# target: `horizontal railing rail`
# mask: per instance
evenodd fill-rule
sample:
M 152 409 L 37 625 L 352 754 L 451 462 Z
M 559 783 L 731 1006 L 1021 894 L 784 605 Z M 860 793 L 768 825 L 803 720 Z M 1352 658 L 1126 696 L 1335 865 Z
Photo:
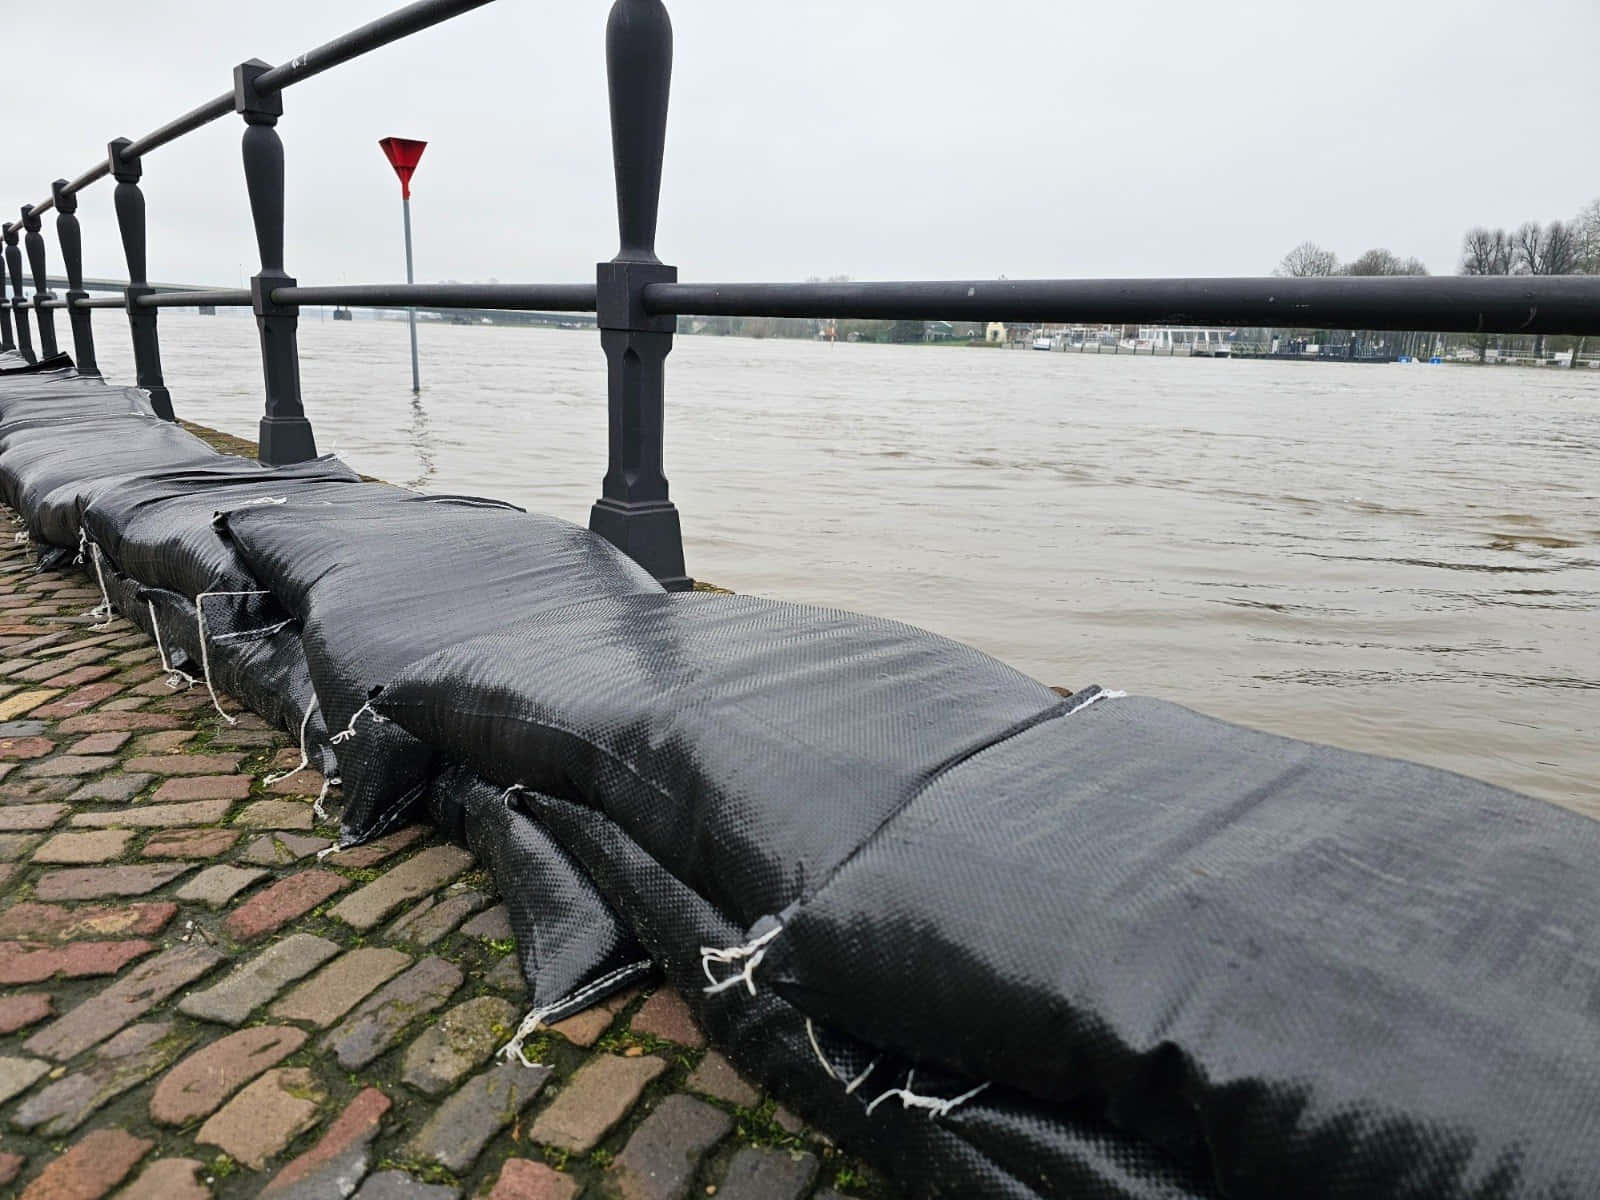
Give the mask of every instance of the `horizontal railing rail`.
M 54 312 L 64 309 L 71 323 L 77 369 L 95 375 L 92 309 L 125 309 L 133 342 L 136 378 L 164 417 L 174 415 L 161 368 L 156 321 L 160 308 L 250 307 L 260 329 L 265 397 L 259 453 L 267 464 L 290 463 L 315 455 L 315 442 L 301 403 L 296 329 L 300 306 L 595 314 L 608 364 L 609 465 L 589 523 L 672 587 L 687 587 L 679 521 L 662 463 L 666 363 L 680 316 L 1234 327 L 1533 335 L 1600 335 L 1600 279 L 1578 277 L 1090 279 L 828 283 L 686 283 L 655 252 L 673 49 L 672 28 L 663 0 L 614 0 L 607 25 L 606 52 L 620 250 L 597 268 L 595 284 L 390 284 L 302 286 L 284 268 L 284 156 L 277 130 L 286 89 L 390 43 L 489 4 L 493 0 L 419 0 L 277 65 L 251 60 L 234 67 L 232 88 L 137 139 L 111 141 L 101 162 L 74 178 L 55 180 L 48 196 L 0 228 L 12 297 L 0 300 L 0 346 L 36 361 L 28 312 L 32 309 L 42 354 L 55 356 Z M 147 282 L 142 171 L 145 156 L 230 114 L 244 119 L 243 169 L 261 262 L 249 289 L 170 289 Z M 76 194 L 107 176 L 116 180 L 115 210 L 129 276 L 120 296 L 90 296 L 84 286 Z M 62 297 L 50 292 L 39 217 L 54 208 L 67 285 Z M 30 300 L 23 291 L 23 249 L 36 287 Z

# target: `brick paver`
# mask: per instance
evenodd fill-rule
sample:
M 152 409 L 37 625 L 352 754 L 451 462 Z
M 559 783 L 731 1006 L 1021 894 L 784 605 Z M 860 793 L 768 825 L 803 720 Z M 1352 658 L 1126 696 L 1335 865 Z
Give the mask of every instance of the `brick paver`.
M 276 1200 L 484 1200 L 573 1200 L 577 1196 L 764 1195 L 837 1199 L 841 1156 L 781 1109 L 760 1108 L 760 1093 L 705 1043 L 681 999 L 669 990 L 631 990 L 536 1034 L 526 1048 L 537 1069 L 497 1058 L 530 1004 L 501 898 L 471 856 L 420 824 L 333 854 L 338 827 L 311 812 L 322 778 L 311 771 L 272 786 L 263 777 L 299 763 L 297 741 L 222 697 L 239 724 L 222 724 L 201 687 L 174 695 L 160 674 L 150 642 L 123 620 L 97 631 L 82 616 L 100 597 L 80 576 L 33 576 L 26 549 L 0 539 L 0 1129 L 0 1195 L 40 1199 L 192 1200 L 265 1194 Z

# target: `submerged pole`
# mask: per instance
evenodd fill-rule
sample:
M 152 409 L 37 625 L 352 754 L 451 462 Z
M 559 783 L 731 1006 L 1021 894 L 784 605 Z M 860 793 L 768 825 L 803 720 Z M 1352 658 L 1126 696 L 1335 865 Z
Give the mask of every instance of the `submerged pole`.
M 414 284 L 414 267 L 410 196 L 408 188 L 403 195 L 403 213 L 406 268 L 406 281 L 408 285 Z M 414 394 L 420 394 L 420 380 L 417 326 L 417 316 L 415 307 L 409 307 L 408 312 L 409 335 Z
M 420 140 L 389 137 L 380 140 L 380 146 L 400 181 L 402 192 L 404 239 L 407 285 L 414 284 L 414 273 L 410 183 L 428 143 Z M 414 395 L 420 393 L 420 380 L 416 308 L 407 307 Z

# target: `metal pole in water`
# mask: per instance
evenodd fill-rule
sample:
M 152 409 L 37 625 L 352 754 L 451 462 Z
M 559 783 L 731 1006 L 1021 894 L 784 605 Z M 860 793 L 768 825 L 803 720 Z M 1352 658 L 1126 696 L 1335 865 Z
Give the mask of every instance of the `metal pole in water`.
M 404 231 L 406 262 L 406 281 L 408 285 L 414 284 L 413 252 L 410 197 L 408 189 L 403 197 Z M 420 382 L 416 308 L 408 308 L 412 373 L 414 394 L 420 394 Z
M 380 146 L 400 181 L 402 190 L 407 285 L 414 284 L 413 251 L 410 203 L 410 183 L 428 142 L 418 140 L 389 137 L 380 140 Z M 420 395 L 419 361 L 415 307 L 410 307 L 408 313 L 414 394 Z

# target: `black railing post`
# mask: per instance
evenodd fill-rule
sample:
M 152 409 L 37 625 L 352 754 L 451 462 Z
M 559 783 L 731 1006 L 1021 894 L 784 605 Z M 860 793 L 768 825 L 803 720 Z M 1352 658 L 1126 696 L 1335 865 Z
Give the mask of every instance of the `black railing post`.
M 643 307 L 643 290 L 650 284 L 676 282 L 677 268 L 661 264 L 655 250 L 673 51 L 672 23 L 661 0 L 615 0 L 607 25 L 607 63 L 621 249 L 612 261 L 598 265 L 598 322 L 608 365 L 609 462 L 601 499 L 592 508 L 591 527 L 632 557 L 671 590 L 687 590 L 693 583 L 686 575 L 679 515 L 672 502 L 663 468 L 664 370 L 676 326 L 676 317 L 650 317 Z
M 46 254 L 41 218 L 35 214 L 33 205 L 22 205 L 21 218 L 26 235 L 24 240 L 29 266 L 35 286 L 33 306 L 39 331 L 40 351 L 45 358 L 53 358 L 59 354 L 54 325 L 54 310 L 43 307 L 46 301 L 56 299 L 48 289 Z
M 33 349 L 30 330 L 26 313 L 27 302 L 24 297 L 22 269 L 22 256 L 18 245 L 19 236 L 16 224 L 7 224 L 4 233 L 6 265 L 13 291 L 13 297 L 10 303 L 10 312 L 15 317 L 16 327 L 17 349 L 22 358 L 30 364 L 38 361 Z
M 170 394 L 164 383 L 157 331 L 157 310 L 139 305 L 139 299 L 155 292 L 147 280 L 145 202 L 139 184 L 142 174 L 142 161 L 138 156 L 124 157 L 121 151 L 130 144 L 129 139 L 117 139 L 108 145 L 109 170 L 116 183 L 114 204 L 128 271 L 129 285 L 124 292 L 135 362 L 136 383 L 150 395 L 154 412 L 165 420 L 176 421 Z
M 4 272 L 0 270 L 0 351 L 15 351 L 17 347 L 13 337 L 11 315 L 10 310 L 4 299 Z
M 270 465 L 283 465 L 313 459 L 317 455 L 312 428 L 303 411 L 297 345 L 298 306 L 277 303 L 272 297 L 273 289 L 296 286 L 296 281 L 284 271 L 285 175 L 282 141 L 274 128 L 283 111 L 281 92 L 260 93 L 254 83 L 270 66 L 259 60 L 251 60 L 234 68 L 235 109 L 247 122 L 242 143 L 244 171 L 261 262 L 260 271 L 251 278 L 252 304 L 260 334 L 266 397 L 259 433 L 259 460 Z
M 78 372 L 83 375 L 98 376 L 99 372 L 95 353 L 90 309 L 73 307 L 77 300 L 88 299 L 88 293 L 83 290 L 81 235 L 77 215 L 78 201 L 75 193 L 68 190 L 68 181 L 61 179 L 52 183 L 52 195 L 57 213 L 56 229 L 68 285 L 64 297 L 74 344 L 74 355 Z

